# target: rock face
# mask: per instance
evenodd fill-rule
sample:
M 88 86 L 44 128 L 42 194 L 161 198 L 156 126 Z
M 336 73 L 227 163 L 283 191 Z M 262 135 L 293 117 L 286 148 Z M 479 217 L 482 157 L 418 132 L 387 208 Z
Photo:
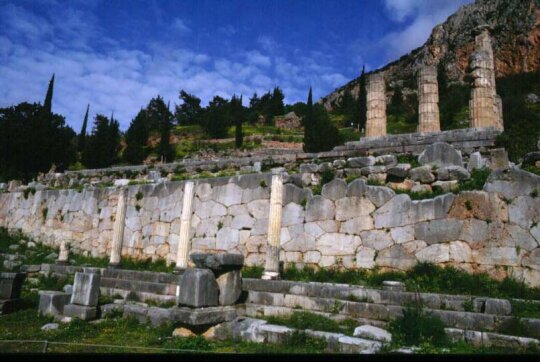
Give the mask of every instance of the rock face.
M 290 112 L 286 114 L 286 115 L 278 117 L 275 120 L 275 125 L 276 127 L 281 129 L 292 130 L 297 129 L 301 127 L 301 118 L 296 115 L 295 112 Z
M 535 0 L 514 1 L 510 0 L 478 0 L 473 3 L 463 6 L 443 23 L 434 27 L 430 36 L 426 43 L 414 51 L 380 69 L 384 74 L 389 84 L 407 79 L 412 79 L 414 75 L 422 65 L 433 65 L 441 63 L 447 78 L 451 81 L 461 81 L 468 74 L 469 58 L 474 50 L 475 29 L 481 24 L 486 24 L 490 29 L 494 51 L 495 77 L 501 77 L 507 75 L 533 71 L 540 68 L 540 43 L 538 35 L 540 31 L 537 25 L 540 21 L 539 3 Z M 343 96 L 348 89 L 356 97 L 361 79 L 357 78 L 320 100 L 329 111 Z

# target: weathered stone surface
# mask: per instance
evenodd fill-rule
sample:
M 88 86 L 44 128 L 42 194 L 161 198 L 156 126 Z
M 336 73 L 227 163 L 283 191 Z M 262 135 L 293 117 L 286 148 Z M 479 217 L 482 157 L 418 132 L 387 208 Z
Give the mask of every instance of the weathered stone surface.
M 353 334 L 354 337 L 358 337 L 384 342 L 391 342 L 393 336 L 389 332 L 381 328 L 376 327 L 371 325 L 361 325 L 363 326 L 356 327 Z
M 342 221 L 357 217 L 364 216 L 368 215 L 375 210 L 375 206 L 371 202 L 365 198 L 353 197 L 347 197 L 336 201 L 335 216 L 336 220 Z
M 399 243 L 403 243 L 409 241 L 414 240 L 414 227 L 411 225 L 408 226 L 398 227 L 390 229 L 390 233 L 394 241 L 399 244 Z
M 367 186 L 365 192 L 365 196 L 377 207 L 381 206 L 387 202 L 393 197 L 395 196 L 395 192 L 388 187 L 378 186 Z
M 479 264 L 490 265 L 496 265 L 519 266 L 519 259 L 515 247 L 487 247 L 477 250 L 473 250 L 473 258 L 475 262 Z
M 418 162 L 423 165 L 429 164 L 430 165 L 436 165 L 437 167 L 441 167 L 453 165 L 463 167 L 463 163 L 461 153 L 460 151 L 454 149 L 450 144 L 442 142 L 436 142 L 429 146 L 420 154 L 418 158 Z
M 289 203 L 282 208 L 282 220 L 281 225 L 285 227 L 285 226 L 289 226 L 293 225 L 302 224 L 304 219 L 304 213 L 305 215 L 304 209 L 301 205 L 294 203 Z
M 75 274 L 73 289 L 73 293 L 71 294 L 71 298 L 70 303 L 78 305 L 92 307 L 96 307 L 98 302 L 100 283 L 100 274 L 92 273 L 81 273 L 79 272 Z
M 435 176 L 433 175 L 431 166 L 421 166 L 413 168 L 409 171 L 410 177 L 413 181 L 417 181 L 423 183 L 430 183 L 434 181 L 435 181 Z
M 449 241 L 458 240 L 462 227 L 464 221 L 453 219 L 441 219 L 427 222 L 417 223 L 415 226 L 415 239 L 423 240 L 430 244 L 439 243 Z
M 41 328 L 42 331 L 46 331 L 55 330 L 59 328 L 59 324 L 57 323 L 48 323 L 44 325 Z
M 413 256 L 408 253 L 404 247 L 402 243 L 398 245 L 394 245 L 390 247 L 379 252 L 375 260 L 376 265 L 382 267 L 386 267 L 393 268 L 401 270 L 406 270 L 412 267 L 417 263 L 417 259 Z
M 437 170 L 437 178 L 442 181 L 452 180 L 456 180 L 460 181 L 469 179 L 471 176 L 469 172 L 465 168 L 458 166 L 447 166 L 441 168 Z
M 291 202 L 293 202 L 297 204 L 301 204 L 304 199 L 306 202 L 313 197 L 311 189 L 307 188 L 301 188 L 296 186 L 292 184 L 283 184 L 283 194 L 282 205 L 286 205 Z M 269 193 L 267 198 L 269 199 Z
M 415 184 L 411 189 L 410 191 L 413 193 L 421 193 L 419 194 L 426 193 L 430 193 L 432 192 L 432 188 L 430 185 L 422 184 Z
M 247 214 L 241 214 L 243 215 L 238 215 L 234 217 L 231 223 L 231 228 L 240 230 L 243 229 L 251 229 L 255 222 L 256 221 L 252 217 Z
M 62 315 L 64 310 L 65 305 L 69 303 L 71 296 L 70 294 L 60 292 L 56 291 L 39 291 L 39 300 L 38 313 L 39 315 L 52 316 Z
M 221 275 L 216 279 L 219 289 L 219 305 L 233 305 L 237 301 L 241 294 L 242 290 L 242 281 L 241 274 L 240 270 L 232 270 L 234 271 L 227 272 Z
M 313 163 L 303 163 L 305 164 L 301 164 L 299 168 L 300 173 L 313 173 L 317 172 L 318 168 L 318 165 Z
M 91 320 L 96 318 L 97 314 L 97 307 L 86 306 L 73 304 L 68 304 L 64 306 L 64 310 L 63 314 L 66 316 L 83 320 Z
M 421 262 L 427 262 L 436 264 L 440 263 L 444 263 L 449 261 L 449 244 L 432 244 L 416 253 L 417 259 Z
M 355 157 L 347 159 L 347 163 L 349 167 L 354 168 L 359 168 L 376 165 L 375 164 L 376 161 L 374 156 L 368 156 L 366 157 Z
M 173 337 L 183 337 L 181 338 L 190 337 L 194 337 L 197 335 L 188 329 L 183 327 L 178 327 L 180 328 L 175 328 L 172 334 Z
M 400 226 L 412 223 L 412 218 L 409 212 L 412 204 L 409 196 L 405 194 L 398 194 L 380 208 L 373 213 L 376 228 L 382 228 Z
M 394 177 L 403 179 L 407 177 L 408 173 L 411 168 L 411 165 L 407 163 L 400 163 L 393 167 L 388 169 L 387 172 L 388 175 Z
M 524 228 L 529 229 L 533 223 L 537 224 L 540 220 L 540 197 L 521 196 L 513 200 L 508 207 L 508 211 L 509 221 L 518 225 Z
M 0 273 L 0 299 L 16 299 L 20 298 L 20 294 L 24 281 L 26 277 L 26 273 Z
M 305 218 L 306 222 L 326 220 L 330 220 L 334 218 L 335 212 L 335 207 L 333 202 L 321 196 L 315 196 L 309 200 L 306 206 Z
M 503 195 L 505 199 L 509 200 L 521 196 L 528 196 L 535 191 L 540 190 L 540 176 L 516 168 L 512 168 L 508 170 L 501 170 L 493 171 L 488 178 L 484 187 L 484 191 L 493 192 L 497 192 Z
M 287 342 L 288 338 L 294 331 L 293 329 L 284 326 L 268 324 L 264 324 L 260 326 L 261 332 L 265 334 L 265 343 L 278 344 L 283 344 Z
M 475 152 L 469 155 L 469 161 L 467 165 L 467 170 L 470 172 L 475 169 L 480 169 L 486 166 L 486 160 L 481 156 L 480 152 Z
M 494 149 L 490 150 L 490 159 L 489 166 L 491 170 L 507 170 L 509 167 L 509 162 L 508 155 L 505 149 L 504 148 L 500 148 L 498 149 Z
M 494 299 L 490 298 L 485 300 L 485 313 L 487 314 L 504 315 L 510 315 L 512 311 L 512 309 L 510 301 L 505 299 Z
M 321 195 L 326 198 L 334 201 L 342 198 L 346 196 L 347 188 L 347 184 L 344 180 L 340 179 L 334 179 L 328 183 L 323 186 L 322 190 Z
M 540 270 L 540 248 L 537 248 L 532 251 L 526 256 L 522 259 L 522 265 L 536 270 Z
M 338 255 L 349 255 L 354 254 L 356 248 L 360 243 L 360 237 L 352 235 L 347 235 L 335 233 L 327 233 L 318 239 L 316 243 L 316 249 L 321 252 L 321 254 L 329 256 Z
M 265 320 L 256 319 L 243 317 L 239 317 L 231 322 L 229 326 L 230 330 L 230 335 L 233 340 L 241 340 L 260 343 L 264 342 L 265 338 L 265 333 L 261 330 L 261 326 L 267 323 Z
M 213 199 L 219 203 L 223 205 L 228 207 L 236 204 L 240 204 L 242 200 L 242 189 L 234 183 L 229 183 L 223 186 L 217 186 L 213 188 Z
M 375 265 L 375 260 L 376 250 L 368 247 L 362 246 L 360 246 L 357 251 L 356 256 L 356 266 L 360 268 L 365 268 L 372 269 Z
M 359 235 L 361 231 L 374 229 L 372 217 L 368 216 L 361 216 L 342 222 L 339 231 L 341 233 L 350 234 L 354 234 Z
M 372 230 L 370 231 L 364 231 L 360 234 L 363 245 L 372 248 L 376 250 L 380 250 L 384 249 L 393 244 L 393 241 L 389 232 L 387 232 L 384 230 Z
M 454 241 L 449 243 L 449 261 L 453 262 L 462 263 L 472 263 L 472 251 L 470 246 L 466 242 L 460 241 Z
M 197 308 L 201 307 L 214 306 L 218 305 L 219 288 L 214 275 L 209 269 L 190 269 L 192 268 L 186 270 L 182 276 L 179 300 L 179 304 Z
M 236 270 L 240 270 L 244 263 L 244 257 L 242 254 L 228 253 L 191 253 L 190 258 L 197 267 L 203 269 L 210 269 L 217 272 L 223 271 Z
M 343 353 L 374 353 L 378 351 L 383 345 L 379 342 L 366 340 L 361 338 L 349 337 L 345 336 L 339 338 L 338 342 L 340 346 L 340 351 Z
M 437 181 L 432 183 L 431 186 L 434 191 L 451 192 L 457 190 L 459 186 L 459 182 L 456 180 L 453 180 L 449 181 Z

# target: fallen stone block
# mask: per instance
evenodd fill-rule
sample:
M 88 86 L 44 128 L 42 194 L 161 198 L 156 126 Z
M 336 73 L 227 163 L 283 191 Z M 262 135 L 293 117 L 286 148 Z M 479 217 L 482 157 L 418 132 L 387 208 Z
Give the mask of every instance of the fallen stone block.
M 39 301 L 38 314 L 45 316 L 52 316 L 63 315 L 65 306 L 70 302 L 71 295 L 69 294 L 57 291 L 39 291 Z
M 287 342 L 288 338 L 294 331 L 293 329 L 284 326 L 268 324 L 264 324 L 260 326 L 260 331 L 265 334 L 266 343 L 279 344 L 284 344 Z
M 136 319 L 141 323 L 147 323 L 148 321 L 147 314 L 148 316 L 148 307 L 140 306 L 142 305 L 132 304 L 126 304 L 125 306 L 124 304 L 123 314 L 123 318 L 132 317 Z
M 231 336 L 233 340 L 241 340 L 253 342 L 260 343 L 264 342 L 265 338 L 265 333 L 261 330 L 261 326 L 268 323 L 264 320 L 242 317 L 240 317 L 231 322 L 230 327 Z
M 359 338 L 345 336 L 340 338 L 339 338 L 338 342 L 340 346 L 340 351 L 343 353 L 374 353 L 379 350 L 382 346 L 381 342 L 371 341 Z
M 197 335 L 190 330 L 186 328 L 180 327 L 174 330 L 172 334 L 173 337 L 193 337 Z
M 46 331 L 55 330 L 59 328 L 59 324 L 57 323 L 48 323 L 41 327 L 42 332 L 43 331 Z
M 388 343 L 392 341 L 392 335 L 387 331 L 381 328 L 369 325 L 364 325 L 359 327 L 355 328 L 353 335 L 354 337 L 358 337 L 384 342 L 388 342 Z
M 503 315 L 510 315 L 512 311 L 512 309 L 511 304 L 509 300 L 501 299 L 493 299 L 489 298 L 491 299 L 486 299 L 484 307 L 484 312 L 488 314 Z
M 82 273 L 78 272 L 75 275 L 73 290 L 70 303 L 79 305 L 83 306 L 96 307 L 98 302 L 100 282 L 100 274 L 92 273 Z
M 438 167 L 443 167 L 453 165 L 463 167 L 462 155 L 460 151 L 453 148 L 450 144 L 443 142 L 435 142 L 429 146 L 420 154 L 418 158 L 418 162 L 423 165 L 429 164 L 430 165 L 435 165 Z
M 219 253 L 215 254 L 205 253 L 193 253 L 189 256 L 197 268 L 204 269 L 210 269 L 215 272 L 221 272 L 233 270 L 240 270 L 243 266 L 244 262 L 244 258 L 242 254 L 228 253 Z
M 23 283 L 26 277 L 26 273 L 0 273 L 0 299 L 16 299 L 20 298 L 20 294 Z
M 220 275 L 216 280 L 219 288 L 219 305 L 233 305 L 239 298 L 241 294 L 242 290 L 242 279 L 240 270 L 234 270 Z
M 63 314 L 66 316 L 83 320 L 94 320 L 97 316 L 97 307 L 84 306 L 72 304 L 65 305 Z
M 124 305 L 121 304 L 112 303 L 108 304 L 105 304 L 100 307 L 101 311 L 101 317 L 107 317 L 112 315 L 116 313 L 122 313 L 123 315 Z

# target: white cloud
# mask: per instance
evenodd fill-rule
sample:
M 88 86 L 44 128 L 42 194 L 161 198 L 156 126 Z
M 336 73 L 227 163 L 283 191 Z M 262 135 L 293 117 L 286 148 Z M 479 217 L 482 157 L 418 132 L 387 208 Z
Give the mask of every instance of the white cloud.
M 246 53 L 246 58 L 248 62 L 249 63 L 258 66 L 269 67 L 271 64 L 271 58 L 268 56 L 263 55 L 263 54 L 256 50 L 252 51 L 250 51 Z
M 182 34 L 187 34 L 191 32 L 191 29 L 187 26 L 183 20 L 179 18 L 175 18 L 173 22 L 172 23 L 172 27 L 177 33 Z

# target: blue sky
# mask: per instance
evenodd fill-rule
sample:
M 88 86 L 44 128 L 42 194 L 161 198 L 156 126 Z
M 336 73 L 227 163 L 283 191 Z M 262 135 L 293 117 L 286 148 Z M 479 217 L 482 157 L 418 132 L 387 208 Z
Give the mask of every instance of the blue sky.
M 23 101 L 42 101 L 52 72 L 57 74 L 52 110 L 65 116 L 68 122 L 78 133 L 86 107 L 90 103 L 91 115 L 114 113 L 124 130 L 141 107 L 158 94 L 173 105 L 178 102 L 178 92 L 183 89 L 200 97 L 205 105 L 215 94 L 229 98 L 232 94 L 244 93 L 244 103 L 256 91 L 259 95 L 279 85 L 284 91 L 287 104 L 305 100 L 309 86 L 313 86 L 315 99 L 323 96 L 357 76 L 363 64 L 370 70 L 378 68 L 426 42 L 434 25 L 442 22 L 462 5 L 473 0 L 341 0 L 337 1 L 307 0 L 187 0 L 179 1 L 157 0 L 20 0 L 14 1 L 0 0 L 0 107 L 13 105 Z

